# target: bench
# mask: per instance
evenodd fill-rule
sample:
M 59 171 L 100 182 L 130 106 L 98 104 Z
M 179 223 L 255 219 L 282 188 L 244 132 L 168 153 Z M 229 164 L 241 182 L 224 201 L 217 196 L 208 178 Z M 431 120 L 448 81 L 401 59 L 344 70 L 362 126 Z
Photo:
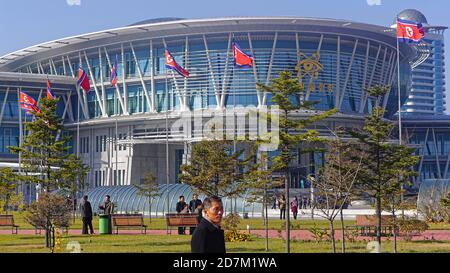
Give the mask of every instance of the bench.
M 345 227 L 348 229 L 356 229 L 360 231 L 360 235 L 370 236 L 376 234 L 377 226 L 377 219 L 376 215 L 356 215 L 356 225 L 350 225 Z M 381 215 L 381 224 L 382 232 L 381 230 L 382 235 L 392 234 L 393 228 L 393 215 Z
M 18 228 L 19 226 L 14 224 L 14 219 L 13 215 L 0 215 L 0 227 L 11 227 L 12 231 L 12 235 L 13 234 L 18 234 Z M 15 233 L 14 232 L 15 229 Z
M 147 225 L 144 224 L 144 219 L 142 214 L 113 214 L 112 216 L 111 214 L 111 219 L 113 227 L 116 229 L 116 234 L 118 234 L 119 227 L 120 228 L 142 227 L 141 228 L 141 233 L 146 234 Z
M 196 213 L 190 214 L 192 213 L 168 213 L 167 215 L 166 213 L 167 234 L 171 233 L 171 229 L 168 228 L 173 226 L 178 227 L 196 227 L 198 224 L 198 219 L 199 215 Z

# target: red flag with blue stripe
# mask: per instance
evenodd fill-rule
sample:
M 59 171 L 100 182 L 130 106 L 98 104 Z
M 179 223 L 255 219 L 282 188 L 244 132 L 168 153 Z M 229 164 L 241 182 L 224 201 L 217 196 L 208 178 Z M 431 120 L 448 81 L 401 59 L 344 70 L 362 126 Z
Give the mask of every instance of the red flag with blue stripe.
M 233 41 L 232 44 L 232 46 L 234 61 L 235 66 L 240 67 L 253 67 L 254 59 L 253 55 L 250 54 L 243 51 L 235 41 Z
M 47 79 L 47 89 L 46 98 L 49 99 L 56 99 L 56 96 L 52 93 L 51 88 L 51 81 L 50 83 L 49 79 Z
M 114 64 L 114 65 L 111 69 L 111 73 L 110 77 L 111 81 L 111 87 L 112 87 L 116 86 L 118 77 L 117 69 L 118 65 L 118 58 L 116 54 L 116 58 Z
M 420 23 L 415 22 L 398 18 L 397 19 L 397 38 L 399 42 L 410 43 L 420 43 L 421 39 L 425 36 L 425 32 L 422 24 Z
M 85 92 L 89 92 L 90 90 L 90 84 L 89 79 L 87 74 L 82 67 L 79 67 L 78 72 L 78 79 L 77 83 Z
M 165 64 L 167 69 L 170 69 L 175 71 L 180 74 L 180 75 L 185 77 L 189 77 L 189 72 L 180 66 L 175 60 L 170 52 L 166 49 L 165 52 Z
M 33 111 L 39 113 L 40 111 L 37 105 L 37 102 L 31 96 L 26 93 L 21 91 L 19 95 L 19 101 L 21 109 L 25 109 L 27 113 L 32 113 Z

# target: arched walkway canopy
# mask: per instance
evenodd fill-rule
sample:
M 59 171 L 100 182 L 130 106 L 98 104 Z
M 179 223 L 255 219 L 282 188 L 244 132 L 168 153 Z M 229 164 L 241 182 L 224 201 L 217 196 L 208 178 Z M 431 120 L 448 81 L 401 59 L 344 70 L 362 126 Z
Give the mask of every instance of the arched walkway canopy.
M 88 195 L 88 199 L 91 203 L 94 212 L 100 212 L 98 208 L 104 201 L 104 196 L 109 195 L 115 206 L 115 213 L 142 213 L 149 216 L 149 202 L 147 197 L 138 194 L 138 189 L 131 184 L 126 186 L 108 186 L 98 187 L 89 191 L 86 195 Z M 169 208 L 170 212 L 175 212 L 176 204 L 180 195 L 184 195 L 187 203 L 191 200 L 194 193 L 193 189 L 189 186 L 184 184 L 172 184 L 168 185 L 159 185 L 159 196 L 151 200 L 151 215 L 161 216 L 165 214 L 167 210 L 167 200 L 169 200 Z M 251 203 L 247 202 L 247 196 L 245 193 L 243 198 L 222 198 L 224 204 L 225 212 L 231 212 L 231 209 L 239 213 L 262 213 L 262 203 Z M 199 199 L 204 200 L 206 196 L 199 193 Z

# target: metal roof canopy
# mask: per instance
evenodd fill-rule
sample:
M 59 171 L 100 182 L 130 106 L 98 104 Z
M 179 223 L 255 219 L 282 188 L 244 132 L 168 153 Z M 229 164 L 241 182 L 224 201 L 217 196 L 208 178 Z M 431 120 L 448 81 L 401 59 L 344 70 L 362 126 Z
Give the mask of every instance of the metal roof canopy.
M 26 48 L 0 57 L 0 69 L 4 71 L 18 68 L 34 61 L 94 47 L 110 45 L 132 40 L 167 37 L 183 35 L 207 34 L 225 32 L 260 31 L 282 31 L 290 32 L 295 31 L 316 32 L 355 36 L 377 40 L 395 47 L 396 43 L 395 34 L 389 31 L 389 27 L 380 26 L 343 20 L 313 18 L 291 17 L 227 17 L 223 18 L 203 19 L 193 19 L 154 23 L 124 27 L 96 32 L 55 40 Z M 401 45 L 402 54 L 415 54 L 408 47 Z

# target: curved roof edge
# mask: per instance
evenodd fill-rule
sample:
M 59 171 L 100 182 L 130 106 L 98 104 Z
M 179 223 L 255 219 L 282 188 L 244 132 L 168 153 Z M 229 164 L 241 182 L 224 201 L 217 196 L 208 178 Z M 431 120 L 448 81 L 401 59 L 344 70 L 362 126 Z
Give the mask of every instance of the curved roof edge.
M 211 27 L 211 23 L 214 26 L 231 24 L 236 25 L 248 23 L 267 23 L 268 20 L 275 21 L 286 24 L 304 24 L 308 23 L 312 25 L 336 27 L 346 28 L 376 33 L 381 35 L 394 36 L 392 30 L 388 27 L 350 21 L 350 20 L 301 17 L 220 17 L 218 18 L 190 19 L 152 23 L 140 25 L 135 25 L 117 28 L 83 34 L 59 39 L 31 46 L 5 55 L 0 57 L 0 69 L 24 58 L 39 53 L 43 53 L 55 49 L 71 45 L 82 44 L 90 41 L 130 34 L 140 34 L 151 31 L 174 29 L 184 29 L 192 27 Z

